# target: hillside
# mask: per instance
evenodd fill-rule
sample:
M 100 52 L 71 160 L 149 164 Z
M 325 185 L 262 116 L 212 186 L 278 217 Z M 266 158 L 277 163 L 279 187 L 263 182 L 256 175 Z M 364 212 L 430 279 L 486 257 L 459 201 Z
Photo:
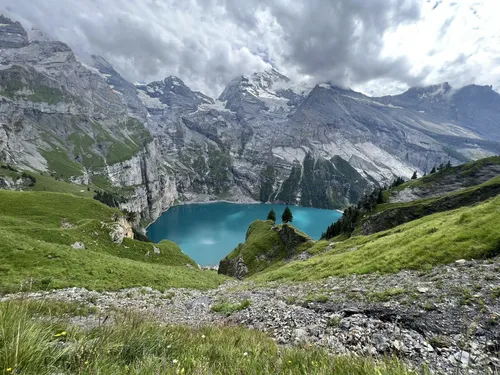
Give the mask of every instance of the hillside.
M 319 243 L 329 244 L 326 251 L 303 261 L 294 261 L 286 264 L 282 263 L 253 276 L 253 280 L 312 280 L 326 278 L 330 276 L 342 276 L 377 272 L 384 273 L 393 273 L 404 269 L 427 270 L 437 265 L 450 263 L 460 259 L 489 259 L 500 255 L 500 234 L 495 225 L 490 224 L 500 222 L 500 195 L 477 205 L 426 216 L 395 228 L 367 236 L 355 236 L 343 241 L 319 241 L 315 248 L 320 247 Z
M 288 224 L 275 225 L 271 220 L 266 221 L 256 220 L 250 226 L 246 234 L 245 242 L 239 245 L 219 263 L 218 273 L 236 277 L 240 279 L 265 269 L 274 264 L 285 259 L 290 259 L 312 246 L 314 242 L 311 238 L 294 227 Z
M 166 241 L 156 244 L 136 241 L 130 238 L 133 234 L 130 226 L 121 212 L 110 208 L 94 200 L 63 193 L 0 191 L 0 234 L 2 238 L 0 246 L 2 276 L 0 287 L 1 292 L 11 292 L 22 290 L 73 287 L 83 287 L 91 289 L 117 289 L 136 286 L 148 286 L 162 289 L 173 287 L 207 288 L 216 286 L 225 279 L 212 272 L 204 272 L 172 242 Z

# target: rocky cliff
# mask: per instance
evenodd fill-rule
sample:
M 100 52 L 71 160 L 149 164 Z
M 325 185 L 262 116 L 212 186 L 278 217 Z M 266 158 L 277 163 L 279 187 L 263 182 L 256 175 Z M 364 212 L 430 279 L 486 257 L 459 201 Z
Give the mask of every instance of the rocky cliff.
M 219 199 L 272 201 L 326 208 L 344 207 L 356 201 L 374 186 L 387 184 L 397 176 L 410 176 L 415 170 L 422 173 L 443 162 L 460 162 L 500 153 L 498 134 L 500 119 L 499 95 L 487 87 L 471 86 L 456 91 L 447 85 L 415 89 L 394 97 L 372 98 L 356 92 L 325 84 L 309 87 L 298 87 L 276 70 L 235 78 L 216 100 L 186 86 L 181 79 L 171 76 L 161 81 L 138 85 L 128 82 L 102 57 L 96 56 L 83 64 L 66 44 L 38 37 L 31 41 L 20 24 L 2 17 L 0 35 L 0 161 L 16 165 L 21 169 L 33 169 L 50 173 L 59 178 L 91 185 L 95 188 L 111 190 L 125 197 L 123 208 L 141 213 L 143 218 L 153 220 L 177 199 L 182 201 Z

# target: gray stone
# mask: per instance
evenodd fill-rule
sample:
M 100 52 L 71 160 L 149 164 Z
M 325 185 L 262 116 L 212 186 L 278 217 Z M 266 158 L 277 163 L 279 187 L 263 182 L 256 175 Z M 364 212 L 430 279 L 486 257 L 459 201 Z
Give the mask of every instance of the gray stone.
M 19 48 L 27 46 L 29 42 L 28 36 L 26 31 L 19 22 L 14 22 L 8 18 L 0 14 L 0 49 L 9 48 Z
M 85 250 L 85 246 L 84 243 L 80 242 L 76 242 L 71 245 L 73 249 L 80 250 Z

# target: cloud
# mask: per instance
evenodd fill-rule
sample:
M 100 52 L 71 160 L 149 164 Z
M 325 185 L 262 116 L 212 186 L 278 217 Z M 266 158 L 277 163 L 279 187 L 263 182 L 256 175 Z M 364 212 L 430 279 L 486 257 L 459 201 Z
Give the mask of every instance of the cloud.
M 496 47 L 483 48 L 498 42 L 495 22 L 485 20 L 489 14 L 494 14 L 496 0 L 484 0 L 484 4 L 477 5 L 473 0 L 466 0 L 453 4 L 441 1 L 399 0 L 244 0 L 29 0 L 0 0 L 0 11 L 30 27 L 35 26 L 57 39 L 66 42 L 81 56 L 100 54 L 130 81 L 148 81 L 161 79 L 169 75 L 177 75 L 191 87 L 216 97 L 233 77 L 274 67 L 296 80 L 310 83 L 325 82 L 352 87 L 371 94 L 389 94 L 413 85 L 434 83 L 446 80 L 457 84 L 473 82 L 500 85 L 498 71 L 491 65 L 500 52 Z

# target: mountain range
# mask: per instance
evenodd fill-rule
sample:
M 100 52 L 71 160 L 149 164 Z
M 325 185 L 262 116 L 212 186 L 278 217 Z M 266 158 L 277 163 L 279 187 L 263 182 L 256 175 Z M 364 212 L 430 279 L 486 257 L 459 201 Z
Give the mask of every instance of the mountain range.
M 400 95 L 373 97 L 325 83 L 310 87 L 297 86 L 287 77 L 275 70 L 234 78 L 217 99 L 190 89 L 180 78 L 172 76 L 146 84 L 134 84 L 126 80 L 101 56 L 93 56 L 91 61 L 81 61 L 65 43 L 51 40 L 44 35 L 30 39 L 21 24 L 0 16 L 0 161 L 28 169 L 49 173 L 58 178 L 113 192 L 123 197 L 122 208 L 139 213 L 145 220 L 153 220 L 175 202 L 218 199 L 245 201 L 279 202 L 325 208 L 341 208 L 357 201 L 374 187 L 388 184 L 397 176 L 409 177 L 416 171 L 420 176 L 441 163 L 457 164 L 500 153 L 500 95 L 489 86 L 471 85 L 456 89 L 446 83 L 425 87 L 412 88 Z M 4 181 L 3 185 L 16 188 L 15 181 Z

